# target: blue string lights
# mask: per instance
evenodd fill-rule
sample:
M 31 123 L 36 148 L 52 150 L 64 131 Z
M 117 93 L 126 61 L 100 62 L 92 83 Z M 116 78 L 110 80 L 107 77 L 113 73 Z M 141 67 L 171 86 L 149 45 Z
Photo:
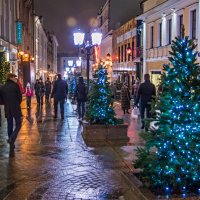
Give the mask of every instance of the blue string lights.
M 91 89 L 89 95 L 89 101 L 88 103 L 86 116 L 89 121 L 94 124 L 106 124 L 115 125 L 116 123 L 116 119 L 114 118 L 115 114 L 113 107 L 113 105 L 111 95 L 111 90 L 108 82 L 107 73 L 107 69 L 106 65 L 102 62 L 99 65 L 97 72 L 97 80 L 92 84 Z
M 183 38 L 185 39 L 176 38 L 172 45 L 171 57 L 169 59 L 171 65 L 165 65 L 161 80 L 161 91 L 158 95 L 152 109 L 156 113 L 156 117 L 153 119 L 149 119 L 150 122 L 155 120 L 158 127 L 156 130 L 150 128 L 149 131 L 141 134 L 145 141 L 145 148 L 139 148 L 137 152 L 138 159 L 134 165 L 137 168 L 142 168 L 143 170 L 141 174 L 145 182 L 148 182 L 150 186 L 156 190 L 162 187 L 162 192 L 169 196 L 172 193 L 181 193 L 183 198 L 185 198 L 189 192 L 200 193 L 200 106 L 199 102 L 200 96 L 200 82 L 199 78 L 200 72 L 200 68 L 196 61 L 196 57 L 195 46 L 194 42 L 187 37 Z

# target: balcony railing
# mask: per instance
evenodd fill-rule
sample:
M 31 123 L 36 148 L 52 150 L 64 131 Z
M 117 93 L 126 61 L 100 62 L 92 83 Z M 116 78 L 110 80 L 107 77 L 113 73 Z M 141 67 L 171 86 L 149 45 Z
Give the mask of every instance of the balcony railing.
M 171 45 L 165 45 L 167 46 L 156 47 L 151 49 L 147 49 L 146 51 L 146 55 L 147 59 L 164 59 L 169 57 L 170 56 L 169 52 L 171 51 Z M 193 41 L 196 43 L 194 44 L 198 44 L 198 41 L 197 40 Z
M 147 49 L 146 51 L 147 55 L 147 59 L 157 59 L 166 58 L 170 55 L 169 52 L 171 49 L 171 45 L 166 45 L 168 46 L 156 47 L 151 49 Z

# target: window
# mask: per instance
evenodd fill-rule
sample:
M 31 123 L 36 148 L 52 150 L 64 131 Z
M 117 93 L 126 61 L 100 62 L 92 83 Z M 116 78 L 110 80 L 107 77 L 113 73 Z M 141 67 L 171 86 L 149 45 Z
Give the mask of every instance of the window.
M 179 30 L 178 36 L 182 38 L 184 37 L 184 28 L 183 19 L 183 15 L 180 15 L 179 18 L 179 28 L 178 26 Z
M 133 40 L 132 43 L 132 60 L 134 60 L 135 52 L 134 51 L 135 45 Z M 138 56 L 137 55 L 137 57 L 138 57 Z
M 120 63 L 120 47 L 118 47 L 118 63 Z
M 127 47 L 128 55 L 128 61 L 132 60 L 131 59 L 131 57 L 132 51 L 130 47 L 130 43 L 128 43 L 128 49 Z
M 150 48 L 153 48 L 154 46 L 154 27 L 152 25 L 150 29 L 150 32 L 151 36 L 150 34 L 151 41 L 150 39 L 151 44 L 150 42 Z
M 168 22 L 168 44 L 171 44 L 172 36 L 172 19 L 169 19 Z
M 123 46 L 121 46 L 121 62 L 123 62 Z
M 159 23 L 159 28 L 158 26 L 159 30 L 159 42 L 158 44 L 161 48 L 162 44 L 162 23 Z
M 196 39 L 196 10 L 192 10 L 194 11 L 191 11 L 191 35 L 192 39 Z
M 100 20 L 100 26 L 104 25 L 103 24 L 103 17 L 101 15 Z

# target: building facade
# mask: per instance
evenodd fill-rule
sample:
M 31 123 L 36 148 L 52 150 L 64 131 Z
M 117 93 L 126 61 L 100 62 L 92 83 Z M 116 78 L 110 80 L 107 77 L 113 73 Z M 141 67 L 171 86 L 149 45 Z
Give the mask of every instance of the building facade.
M 58 43 L 56 36 L 52 34 L 51 36 L 52 38 L 52 45 L 53 59 L 52 67 L 53 73 L 57 73 L 57 66 L 58 68 L 57 63 L 57 53 L 58 55 L 57 49 L 59 44 Z
M 141 59 L 142 53 L 139 41 L 141 37 L 138 37 L 138 31 L 137 27 L 138 25 L 138 21 L 136 21 L 134 17 L 119 28 L 113 31 L 112 46 L 112 50 L 113 52 L 112 57 L 112 61 L 113 79 L 117 79 L 120 78 L 122 82 L 126 81 L 131 85 L 132 85 L 137 76 L 140 80 L 141 76 Z
M 182 37 L 185 35 L 195 40 L 198 45 L 197 50 L 200 51 L 200 43 L 199 8 L 199 0 L 178 0 L 164 0 L 160 1 L 152 0 L 145 0 L 143 4 L 144 13 L 136 18 L 143 21 L 142 36 L 143 34 L 143 74 L 148 73 L 151 75 L 151 79 L 154 84 L 159 85 L 159 77 L 161 73 L 163 68 L 163 64 L 169 64 L 168 58 L 172 40 L 177 36 Z
M 17 32 L 16 27 L 17 23 L 16 23 L 19 18 L 19 9 L 18 11 L 19 6 L 19 2 L 14 0 L 10 1 L 6 0 L 0 0 L 0 51 L 5 53 L 6 55 L 7 61 L 10 62 L 10 71 L 18 75 L 18 59 L 17 54 L 18 56 L 17 38 L 16 34 Z
M 19 13 L 17 17 L 17 34 L 18 54 L 18 60 L 19 68 L 18 73 L 19 79 L 23 84 L 24 88 L 27 83 L 28 82 L 33 83 L 35 79 L 35 66 L 33 61 L 34 57 L 34 25 L 33 4 L 33 0 L 18 0 L 17 3 L 18 1 L 17 13 Z M 20 32 L 22 28 L 22 35 Z
M 35 16 L 35 21 L 34 19 L 35 27 L 35 32 L 34 36 L 35 46 L 35 65 L 36 75 L 36 79 L 41 78 L 44 80 L 47 78 L 48 74 L 47 57 L 47 43 L 48 41 L 46 33 L 43 27 L 43 21 L 41 17 L 37 16 Z
M 120 42 L 121 44 L 117 43 L 117 37 L 125 37 L 123 36 L 126 32 L 130 31 L 130 28 L 128 29 L 124 27 L 127 27 L 126 23 L 131 24 L 130 20 L 134 17 L 132 16 L 139 14 L 141 11 L 138 3 L 138 7 L 136 6 L 129 6 L 133 4 L 132 0 L 123 0 L 125 1 L 117 0 L 107 0 L 105 4 L 103 5 L 99 11 L 97 18 L 100 32 L 103 34 L 102 44 L 100 46 L 100 57 L 103 61 L 107 59 L 107 54 L 110 54 L 112 59 L 111 62 L 112 67 L 107 71 L 109 71 L 109 75 L 113 81 L 118 77 L 118 74 L 124 73 L 128 74 L 130 70 L 131 71 L 133 72 L 133 64 L 131 63 L 127 64 L 128 60 L 127 61 L 123 60 L 123 62 L 121 59 L 119 64 L 116 60 L 116 58 L 118 54 L 118 50 L 115 50 L 119 47 L 117 46 L 122 46 L 127 48 L 129 47 L 132 48 L 132 41 L 122 41 Z M 123 9 L 119 11 L 119 6 L 123 7 Z M 136 33 L 135 36 L 129 36 L 132 37 L 136 37 Z M 122 49 L 123 52 L 126 49 Z M 131 57 L 129 55 L 128 59 Z M 128 69 L 127 66 L 131 68 Z M 125 53 L 122 55 L 125 56 Z M 136 41 L 134 44 L 136 45 Z M 124 46 L 122 44 L 123 42 Z
M 10 71 L 18 76 L 20 82 L 24 85 L 28 82 L 32 82 L 34 78 L 34 63 L 30 61 L 34 57 L 33 34 L 34 34 L 33 29 L 34 24 L 33 21 L 33 0 L 0 0 L 0 51 L 4 51 L 6 54 L 7 60 L 10 64 Z
M 53 78 L 57 72 L 57 51 L 58 43 L 55 35 L 51 34 L 48 32 L 46 33 L 47 37 L 47 41 L 48 39 L 47 44 L 47 70 L 48 76 L 52 76 Z

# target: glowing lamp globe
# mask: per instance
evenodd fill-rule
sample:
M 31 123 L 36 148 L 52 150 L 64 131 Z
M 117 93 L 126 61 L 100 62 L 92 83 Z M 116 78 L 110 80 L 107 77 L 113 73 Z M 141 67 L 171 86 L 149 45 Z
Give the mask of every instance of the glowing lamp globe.
M 82 45 L 84 40 L 85 34 L 80 32 L 75 33 L 73 34 L 74 38 L 74 44 L 77 45 Z
M 92 45 L 100 45 L 101 43 L 102 37 L 102 33 L 96 32 L 91 34 L 92 41 Z

